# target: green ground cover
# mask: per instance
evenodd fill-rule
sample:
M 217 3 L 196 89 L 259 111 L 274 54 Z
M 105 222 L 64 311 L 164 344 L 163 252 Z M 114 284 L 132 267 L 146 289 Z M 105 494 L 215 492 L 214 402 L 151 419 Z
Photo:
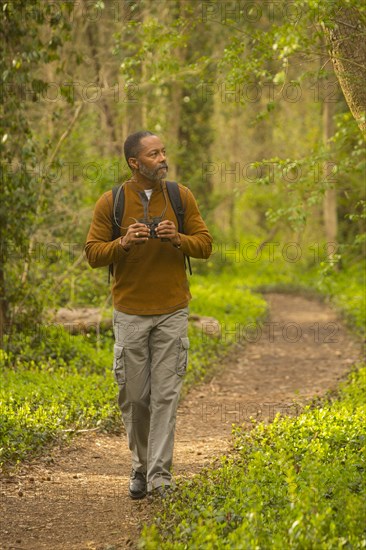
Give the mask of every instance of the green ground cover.
M 40 327 L 39 331 L 26 334 L 20 333 L 13 337 L 9 352 L 0 351 L 0 364 L 2 383 L 0 390 L 0 462 L 6 465 L 18 462 L 43 450 L 45 446 L 69 437 L 74 431 L 98 427 L 102 430 L 113 431 L 121 428 L 120 414 L 116 402 L 117 390 L 111 370 L 112 364 L 113 337 L 110 331 L 102 335 L 99 344 L 93 335 L 71 335 L 60 327 Z M 247 290 L 242 292 L 237 280 L 233 277 L 223 285 L 215 275 L 201 276 L 196 275 L 191 289 L 195 297 L 191 306 L 191 312 L 215 317 L 220 323 L 227 323 L 231 318 L 244 324 L 259 319 L 266 313 L 266 304 L 262 297 Z M 191 344 L 189 365 L 185 380 L 185 388 L 204 377 L 212 368 L 219 355 L 225 353 L 230 344 L 230 336 L 224 340 L 210 338 L 197 328 L 190 326 L 189 333 Z
M 245 550 L 266 548 L 277 549 L 353 549 L 366 548 L 366 472 L 366 366 L 355 365 L 346 383 L 341 386 L 336 399 L 329 398 L 305 408 L 296 418 L 277 415 L 273 423 L 267 425 L 253 421 L 253 428 L 249 433 L 239 427 L 234 428 L 235 452 L 229 457 L 222 457 L 220 466 L 206 470 L 179 488 L 172 499 L 163 501 L 162 508 L 150 526 L 145 526 L 139 547 L 151 550 L 159 549 L 226 549 Z M 244 287 L 254 289 L 313 292 L 327 297 L 336 306 L 356 332 L 362 333 L 365 327 L 366 315 L 364 304 L 364 266 L 355 264 L 344 271 L 338 271 L 328 264 L 307 267 L 290 265 L 284 261 L 258 263 L 256 267 L 232 264 L 225 267 L 226 272 L 239 273 Z
M 0 352 L 0 358 L 2 385 L 0 391 L 0 463 L 12 464 L 40 451 L 48 444 L 70 437 L 72 430 L 84 429 L 98 426 L 102 429 L 115 429 L 118 424 L 118 416 L 115 405 L 115 391 L 112 374 L 106 365 L 110 365 L 111 353 L 107 348 L 95 352 L 95 348 L 83 336 L 73 336 L 59 327 L 44 327 L 36 334 L 18 334 L 16 341 L 12 343 L 12 351 L 8 353 Z
M 150 527 L 145 527 L 140 548 L 155 549 L 226 549 L 245 550 L 267 548 L 280 550 L 314 548 L 323 549 L 366 548 L 365 513 L 366 492 L 365 459 L 366 429 L 365 420 L 366 367 L 352 373 L 347 384 L 342 387 L 337 400 L 324 402 L 319 408 L 308 407 L 296 418 L 277 416 L 273 423 L 267 425 L 260 423 L 249 433 L 238 429 L 235 434 L 236 452 L 230 457 L 223 457 L 218 468 L 207 469 L 184 486 L 172 499 L 163 503 L 163 509 Z

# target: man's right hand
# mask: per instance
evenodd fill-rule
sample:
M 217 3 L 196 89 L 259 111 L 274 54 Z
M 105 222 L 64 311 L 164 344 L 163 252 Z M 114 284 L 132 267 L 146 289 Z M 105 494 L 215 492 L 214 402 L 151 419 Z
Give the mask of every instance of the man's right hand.
M 125 236 L 121 237 L 120 242 L 122 246 L 126 251 L 130 250 L 131 246 L 134 244 L 144 244 L 148 239 L 150 233 L 150 229 L 143 223 L 137 222 L 129 226 Z

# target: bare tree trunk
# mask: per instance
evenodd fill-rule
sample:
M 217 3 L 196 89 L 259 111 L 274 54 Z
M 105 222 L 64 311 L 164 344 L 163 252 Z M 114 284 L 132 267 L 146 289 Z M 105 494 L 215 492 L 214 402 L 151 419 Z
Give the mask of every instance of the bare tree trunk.
M 3 268 L 1 265 L 0 270 L 0 348 L 3 348 L 4 335 L 6 332 L 6 328 L 8 317 L 8 303 L 6 299 L 5 286 L 5 280 Z
M 366 70 L 366 27 L 365 16 L 356 9 L 352 7 L 341 6 L 336 12 L 332 18 L 332 26 L 324 24 L 323 27 L 329 51 L 330 56 L 333 62 L 335 72 L 347 103 L 362 132 L 366 133 L 365 109 L 366 105 L 366 88 L 365 84 Z
M 171 105 L 169 125 L 168 132 L 170 136 L 170 143 L 172 144 L 172 148 L 177 152 L 179 145 L 179 133 L 181 114 L 182 86 L 180 82 L 176 81 L 172 83 L 171 90 Z M 170 161 L 169 166 L 169 179 L 176 181 L 177 177 L 177 162 Z
M 114 119 L 115 118 L 112 112 L 107 100 L 102 93 L 101 102 L 106 124 L 110 134 L 112 145 L 116 155 L 121 156 L 122 152 L 122 147 L 117 135 Z M 96 81 L 99 87 L 102 88 L 101 73 L 101 66 L 99 61 L 96 34 L 98 27 L 93 23 L 88 23 L 86 33 L 92 55 L 93 58 L 96 76 Z
M 242 172 L 242 166 L 240 161 L 243 152 L 239 137 L 242 131 L 242 128 L 240 120 L 241 106 L 240 106 L 234 116 L 230 130 L 231 150 L 231 158 L 230 169 L 234 169 L 235 177 L 229 175 L 229 179 L 228 190 L 229 194 L 228 198 L 229 202 L 228 206 L 229 224 L 230 235 L 234 241 L 237 237 L 238 225 L 237 220 L 235 215 L 236 211 L 236 203 L 238 195 L 236 188 L 240 185 L 240 180 Z M 236 166 L 239 162 L 239 173 L 237 173 Z
M 143 98 L 142 97 L 141 108 L 141 128 L 144 130 L 148 130 L 148 103 L 149 99 L 148 98 L 148 94 L 145 94 Z M 141 65 L 141 75 L 142 81 L 146 81 L 147 79 L 147 72 L 146 59 L 143 59 Z
M 179 144 L 179 137 L 181 118 L 183 91 L 182 81 L 177 79 L 171 83 L 170 98 L 170 104 L 168 108 L 169 114 L 167 118 L 168 124 L 167 132 L 169 136 L 169 140 L 172 145 L 169 149 L 172 149 L 175 160 L 170 159 L 169 166 L 169 179 L 176 181 L 178 176 L 177 163 Z M 170 4 L 169 14 L 171 15 L 173 21 L 179 19 L 182 15 L 183 8 L 181 0 L 176 0 L 175 2 Z M 179 61 L 180 67 L 184 67 L 185 63 L 185 56 L 186 50 L 178 46 L 175 51 L 175 56 Z
M 337 195 L 336 182 L 330 183 L 330 187 L 326 188 L 323 200 L 323 215 L 325 234 L 327 243 L 336 243 L 337 241 L 338 224 L 337 209 Z M 334 103 L 325 100 L 323 103 L 323 111 L 322 115 L 323 119 L 323 143 L 325 149 L 329 149 L 329 141 L 333 134 L 333 126 Z M 323 175 L 326 182 L 333 178 L 330 172 L 330 166 L 329 161 L 325 161 L 323 169 Z

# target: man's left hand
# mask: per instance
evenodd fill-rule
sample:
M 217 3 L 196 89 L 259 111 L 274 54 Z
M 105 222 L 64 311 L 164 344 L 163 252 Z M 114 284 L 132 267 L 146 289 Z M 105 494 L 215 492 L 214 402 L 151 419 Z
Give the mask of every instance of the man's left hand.
M 159 238 L 164 238 L 170 240 L 174 246 L 179 246 L 181 242 L 179 234 L 175 226 L 174 222 L 169 220 L 165 220 L 160 222 L 156 228 L 156 233 Z

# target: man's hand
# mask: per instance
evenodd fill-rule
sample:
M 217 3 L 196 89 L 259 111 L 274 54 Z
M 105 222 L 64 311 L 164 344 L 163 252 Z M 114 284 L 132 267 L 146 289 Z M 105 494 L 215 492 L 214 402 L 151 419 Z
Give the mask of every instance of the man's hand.
M 131 248 L 132 244 L 144 244 L 148 239 L 150 232 L 149 228 L 145 224 L 137 222 L 138 223 L 131 224 L 128 228 L 126 235 L 121 238 L 120 242 L 123 248 L 127 251 Z
M 176 228 L 174 222 L 168 220 L 164 220 L 158 224 L 156 229 L 156 233 L 159 238 L 164 238 L 170 240 L 174 246 L 180 246 L 181 240 Z

